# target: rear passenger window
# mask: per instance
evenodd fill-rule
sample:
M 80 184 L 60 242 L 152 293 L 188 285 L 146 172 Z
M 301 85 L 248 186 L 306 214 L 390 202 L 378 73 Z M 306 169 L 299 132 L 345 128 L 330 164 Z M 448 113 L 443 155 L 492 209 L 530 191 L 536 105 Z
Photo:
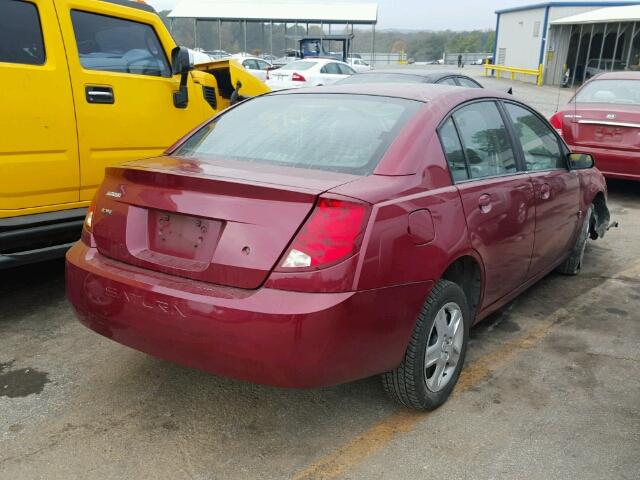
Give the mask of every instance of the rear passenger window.
M 461 139 L 468 164 L 471 178 L 481 178 L 517 173 L 516 161 L 507 130 L 495 102 L 477 102 L 458 110 L 453 114 Z
M 328 63 L 321 69 L 321 73 L 328 74 L 337 74 L 337 75 L 341 74 L 339 67 L 337 63 Z
M 0 62 L 34 65 L 43 65 L 45 61 L 45 52 L 39 14 L 35 5 L 29 2 L 13 0 L 12 1 L 0 0 Z
M 466 180 L 469 178 L 461 143 L 452 119 L 450 118 L 439 128 L 439 135 L 454 182 Z
M 465 77 L 457 77 L 458 81 L 462 87 L 471 88 L 482 88 L 481 86 L 474 81 L 469 79 Z
M 566 167 L 564 156 L 557 138 L 549 126 L 533 113 L 526 109 L 510 103 L 506 103 L 505 107 L 513 123 L 523 149 L 527 170 L 532 171 L 546 170 L 562 168 Z
M 150 25 L 101 15 L 78 11 L 72 11 L 71 16 L 81 63 L 84 69 L 144 75 L 170 77 L 171 73 L 165 54 L 154 30 Z
M 457 86 L 456 82 L 455 81 L 452 77 L 448 77 L 437 82 L 435 83 L 446 85 Z

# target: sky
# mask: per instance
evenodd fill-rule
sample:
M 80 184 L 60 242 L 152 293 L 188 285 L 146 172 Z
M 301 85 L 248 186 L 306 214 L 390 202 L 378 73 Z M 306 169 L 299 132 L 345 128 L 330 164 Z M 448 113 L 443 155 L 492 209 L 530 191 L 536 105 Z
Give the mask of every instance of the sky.
M 449 29 L 453 30 L 494 29 L 496 21 L 495 10 L 505 8 L 542 2 L 540 0 L 389 0 L 347 0 L 348 3 L 375 3 L 379 4 L 378 23 L 377 28 L 385 29 L 396 28 L 401 29 L 442 30 Z M 159 10 L 170 9 L 176 5 L 180 0 L 145 0 Z M 340 2 L 335 0 L 335 4 Z

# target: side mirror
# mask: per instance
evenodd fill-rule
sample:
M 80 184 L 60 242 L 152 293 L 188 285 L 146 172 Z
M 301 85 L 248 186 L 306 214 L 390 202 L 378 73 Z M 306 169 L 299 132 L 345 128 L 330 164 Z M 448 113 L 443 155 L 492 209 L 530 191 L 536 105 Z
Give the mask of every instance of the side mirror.
M 190 57 L 190 53 L 188 49 L 184 47 L 175 47 L 172 51 L 171 55 L 172 71 L 173 75 L 181 75 L 179 90 L 173 93 L 174 107 L 183 109 L 187 107 L 188 103 L 188 92 L 187 85 L 188 73 L 193 67 Z
M 589 169 L 595 167 L 595 162 L 593 156 L 589 154 L 577 153 L 570 153 L 568 156 L 568 161 L 570 170 L 574 170 Z
M 171 53 L 171 58 L 172 74 L 175 75 L 187 73 L 191 70 L 193 66 L 190 59 L 190 54 L 189 50 L 185 47 L 175 47 Z

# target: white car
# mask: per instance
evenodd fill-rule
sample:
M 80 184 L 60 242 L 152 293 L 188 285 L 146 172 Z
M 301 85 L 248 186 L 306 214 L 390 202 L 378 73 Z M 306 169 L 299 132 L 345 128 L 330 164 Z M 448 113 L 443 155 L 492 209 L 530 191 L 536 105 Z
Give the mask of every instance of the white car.
M 232 58 L 242 65 L 247 71 L 259 79 L 264 82 L 267 80 L 267 72 L 274 67 L 271 63 L 259 57 L 238 55 L 233 55 Z
M 372 66 L 367 63 L 361 59 L 359 58 L 349 58 L 348 63 L 356 72 L 360 73 L 369 71 L 373 69 Z
M 273 90 L 278 90 L 313 86 L 330 85 L 340 80 L 357 73 L 352 67 L 343 62 L 331 59 L 317 58 L 307 58 L 296 61 L 287 64 L 278 69 L 269 72 L 266 83 Z

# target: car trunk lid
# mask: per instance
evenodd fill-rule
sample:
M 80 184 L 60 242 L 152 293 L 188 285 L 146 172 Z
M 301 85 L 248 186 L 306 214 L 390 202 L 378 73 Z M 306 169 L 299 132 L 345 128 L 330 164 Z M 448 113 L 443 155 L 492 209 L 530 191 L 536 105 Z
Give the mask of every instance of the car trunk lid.
M 578 104 L 575 109 L 564 111 L 564 123 L 563 134 L 570 145 L 625 150 L 638 149 L 640 145 L 640 108 L 622 105 L 596 104 L 586 106 Z
M 107 169 L 105 181 L 96 195 L 93 234 L 99 252 L 111 258 L 152 270 L 227 286 L 254 289 L 261 285 L 315 205 L 318 196 L 327 190 L 358 178 L 352 175 L 252 164 L 248 162 L 201 162 L 168 157 L 162 157 Z

